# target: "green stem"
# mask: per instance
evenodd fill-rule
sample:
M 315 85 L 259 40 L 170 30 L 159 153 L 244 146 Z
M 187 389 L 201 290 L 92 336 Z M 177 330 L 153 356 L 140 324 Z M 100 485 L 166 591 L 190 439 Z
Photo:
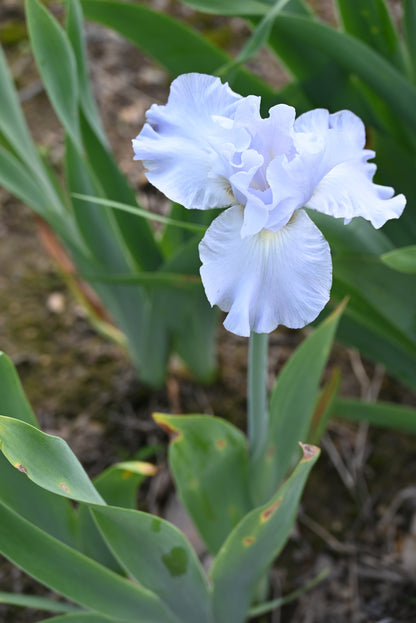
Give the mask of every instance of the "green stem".
M 268 334 L 260 334 L 252 332 L 249 339 L 248 378 L 248 434 L 251 462 L 257 459 L 264 448 L 265 442 L 267 438 L 268 416 L 267 385 Z

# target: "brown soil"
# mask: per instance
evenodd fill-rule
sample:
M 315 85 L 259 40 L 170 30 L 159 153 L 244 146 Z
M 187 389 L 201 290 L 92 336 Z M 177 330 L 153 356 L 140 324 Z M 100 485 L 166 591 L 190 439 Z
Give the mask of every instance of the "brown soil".
M 244 422 L 246 357 L 247 342 L 219 329 L 219 378 L 211 387 L 201 387 L 173 367 L 163 391 L 152 392 L 142 385 L 123 350 L 96 334 L 85 318 L 85 313 L 66 288 L 57 267 L 42 247 L 32 213 L 0 188 L 1 213 L 0 224 L 0 347 L 13 359 L 43 430 L 65 437 L 91 476 L 100 473 L 107 465 L 136 453 L 142 447 L 155 445 L 154 458 L 162 472 L 144 487 L 140 505 L 151 512 L 167 515 L 195 538 L 176 500 L 165 462 L 166 439 L 150 418 L 152 411 L 213 413 L 240 424 Z M 412 435 L 377 430 L 340 421 L 332 422 L 323 440 L 323 454 L 308 483 L 295 530 L 272 575 L 274 596 L 285 594 L 305 584 L 324 568 L 330 569 L 327 578 L 311 592 L 264 620 L 274 623 L 410 623 L 416 621 L 416 480 L 415 439 Z M 132 162 L 130 140 L 140 130 L 144 112 L 153 101 L 165 101 L 169 79 L 161 69 L 120 38 L 92 24 L 87 31 L 95 91 L 118 163 L 138 190 L 141 202 L 151 208 L 160 198 L 151 193 L 137 164 Z M 24 33 L 21 0 L 3 0 L 0 9 L 0 36 L 9 42 L 6 49 L 34 136 L 53 165 L 59 169 L 63 152 L 61 132 L 39 83 Z M 416 405 L 416 397 L 372 363 L 363 361 L 356 352 L 336 345 L 326 374 L 336 365 L 342 372 L 342 394 L 352 396 L 369 396 Z M 241 20 L 221 21 L 214 17 L 200 16 L 174 3 L 158 0 L 158 6 L 171 10 L 238 49 L 247 31 Z M 301 333 L 281 329 L 271 336 L 270 373 L 272 380 L 302 337 Z M 4 560 L 0 565 L 0 590 L 44 594 L 45 590 Z M 34 623 L 45 618 L 43 613 L 0 606 L 1 623 Z M 264 53 L 252 65 L 277 84 L 284 78 Z

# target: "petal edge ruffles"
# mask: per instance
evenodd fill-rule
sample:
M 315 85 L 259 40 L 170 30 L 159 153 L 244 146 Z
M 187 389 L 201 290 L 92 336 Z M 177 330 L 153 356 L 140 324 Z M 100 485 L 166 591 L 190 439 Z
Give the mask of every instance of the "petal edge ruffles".
M 227 175 L 227 158 L 220 158 L 225 149 L 228 156 L 233 150 L 233 139 L 242 147 L 248 145 L 249 137 L 242 128 L 236 130 L 227 128 L 228 121 L 233 119 L 239 103 L 245 102 L 242 97 L 234 93 L 227 84 L 222 84 L 219 78 L 194 73 L 180 76 L 172 83 L 167 105 L 153 105 L 146 114 L 146 123 L 140 133 L 132 142 L 135 154 L 134 159 L 143 161 L 148 180 L 170 199 L 183 205 L 187 208 L 202 209 L 225 207 L 231 204 L 233 200 Z M 221 165 L 224 159 L 224 167 L 222 172 Z
M 387 220 L 399 218 L 402 213 L 406 203 L 406 199 L 402 194 L 394 196 L 394 188 L 373 184 L 372 179 L 376 168 L 374 164 L 363 161 L 359 162 L 349 161 L 334 167 L 320 182 L 315 189 L 311 198 L 305 206 L 334 217 L 344 217 L 346 225 L 352 218 L 360 216 L 371 222 L 374 227 L 378 229 L 384 225 Z

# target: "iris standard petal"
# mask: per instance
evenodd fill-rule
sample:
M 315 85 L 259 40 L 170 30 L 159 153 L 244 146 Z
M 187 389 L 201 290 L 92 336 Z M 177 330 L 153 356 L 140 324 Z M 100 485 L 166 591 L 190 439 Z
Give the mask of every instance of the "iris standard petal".
M 149 181 L 171 199 L 189 208 L 203 209 L 229 206 L 233 200 L 226 169 L 223 174 L 218 164 L 222 162 L 221 154 L 226 149 L 228 157 L 233 148 L 233 139 L 240 149 L 247 148 L 250 138 L 244 128 L 234 128 L 232 123 L 238 104 L 244 99 L 233 92 L 227 84 L 222 84 L 219 78 L 200 74 L 187 74 L 178 77 L 172 84 L 168 102 L 165 106 L 153 105 L 147 113 L 146 117 L 147 121 L 142 131 L 133 141 L 134 159 L 143 161 Z
M 315 150 L 315 167 L 305 166 L 305 181 L 312 181 L 310 197 L 305 198 L 305 206 L 335 217 L 343 217 L 347 223 L 354 217 L 360 216 L 370 221 L 378 229 L 389 219 L 400 217 L 405 205 L 405 199 L 403 195 L 394 196 L 393 188 L 376 185 L 372 181 L 376 168 L 374 164 L 367 161 L 375 156 L 373 151 L 365 149 L 365 128 L 363 123 L 355 114 L 346 110 L 330 115 L 325 110 L 315 110 L 301 115 L 295 123 L 295 143 L 300 153 L 300 159 L 305 161 L 310 149 L 308 143 L 315 136 L 317 141 L 312 140 L 311 145 L 321 143 L 321 147 Z
M 311 141 L 313 137 L 321 142 L 321 147 L 324 157 L 327 162 L 327 167 L 331 168 L 337 164 L 354 157 L 360 154 L 364 148 L 366 140 L 365 131 L 365 126 L 359 117 L 350 111 L 344 110 L 330 115 L 326 109 L 316 109 L 305 113 L 299 116 L 295 122 L 295 140 L 305 140 L 301 138 L 306 135 Z M 304 146 L 302 143 L 300 152 Z
M 381 228 L 387 220 L 400 217 L 407 201 L 402 194 L 393 197 L 395 189 L 375 184 L 371 181 L 375 171 L 375 164 L 358 161 L 349 161 L 334 167 L 321 181 L 317 186 L 311 198 L 305 206 L 335 217 L 343 217 L 346 223 L 355 217 L 360 216 L 370 221 L 375 228 Z
M 374 157 L 374 152 L 364 150 L 366 137 L 364 124 L 355 114 L 348 110 L 344 110 L 330 115 L 327 110 L 317 109 L 303 114 L 296 120 L 294 140 L 300 159 L 304 161 L 304 174 L 312 190 L 335 166 L 350 160 L 362 160 Z
M 211 305 L 215 304 L 228 313 L 224 325 L 230 331 L 242 336 L 249 336 L 251 331 L 262 333 L 272 332 L 279 324 L 292 328 L 301 328 L 316 318 L 329 299 L 332 276 L 332 266 L 329 246 L 318 229 L 303 210 L 296 211 L 287 225 L 275 233 L 264 231 L 247 238 L 242 238 L 240 232 L 243 221 L 243 209 L 239 206 L 232 206 L 213 221 L 200 244 L 199 249 L 202 266 L 200 272 L 207 297 Z

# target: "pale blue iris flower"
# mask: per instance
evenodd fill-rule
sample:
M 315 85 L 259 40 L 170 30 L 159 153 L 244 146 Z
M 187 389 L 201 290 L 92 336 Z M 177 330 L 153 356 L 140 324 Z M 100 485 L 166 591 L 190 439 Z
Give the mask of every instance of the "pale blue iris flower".
M 269 333 L 280 324 L 299 329 L 314 320 L 329 300 L 332 277 L 332 265 L 329 245 L 302 207 L 307 207 L 334 217 L 343 217 L 347 224 L 353 217 L 362 216 L 379 229 L 388 219 L 400 217 L 405 205 L 404 195 L 395 196 L 392 188 L 376 185 L 372 181 L 377 166 L 367 161 L 376 155 L 365 147 L 365 129 L 361 120 L 350 111 L 342 111 L 332 114 L 322 108 L 308 112 L 295 119 L 295 109 L 282 103 L 272 107 L 266 120 L 260 117 L 260 97 L 238 95 L 216 77 L 194 73 L 180 76 L 173 81 L 167 105 L 152 105 L 147 113 L 144 127 L 133 143 L 135 159 L 143 161 L 148 180 L 169 198 L 190 209 L 227 208 L 212 222 L 199 246 L 202 280 L 208 300 L 228 313 L 224 324 L 228 330 L 242 336 L 249 336 L 250 332 Z

